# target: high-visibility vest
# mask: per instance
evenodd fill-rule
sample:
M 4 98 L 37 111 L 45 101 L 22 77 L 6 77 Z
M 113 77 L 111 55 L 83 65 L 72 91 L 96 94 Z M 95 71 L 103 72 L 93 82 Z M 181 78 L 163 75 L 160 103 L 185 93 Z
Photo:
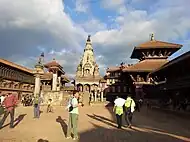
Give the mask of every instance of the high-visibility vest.
M 115 113 L 119 115 L 123 114 L 123 107 L 119 106 L 116 106 L 115 111 Z
M 131 98 L 127 98 L 126 102 L 125 103 L 125 107 L 128 108 L 130 107 L 133 102 L 133 99 Z

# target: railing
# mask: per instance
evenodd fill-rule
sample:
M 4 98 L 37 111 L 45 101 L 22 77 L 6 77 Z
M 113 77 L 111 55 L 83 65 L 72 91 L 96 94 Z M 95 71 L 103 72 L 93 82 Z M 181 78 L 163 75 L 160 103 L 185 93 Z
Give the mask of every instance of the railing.
M 0 90 L 9 91 L 15 91 L 28 92 L 33 92 L 33 89 L 27 89 L 15 88 L 1 87 L 0 86 Z

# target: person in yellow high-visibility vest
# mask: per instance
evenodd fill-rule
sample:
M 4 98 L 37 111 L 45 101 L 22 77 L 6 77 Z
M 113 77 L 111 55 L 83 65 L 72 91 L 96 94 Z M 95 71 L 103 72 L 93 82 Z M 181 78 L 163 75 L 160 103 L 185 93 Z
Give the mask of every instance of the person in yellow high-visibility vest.
M 124 110 L 123 112 L 123 106 L 125 102 L 125 100 L 121 98 L 120 98 L 117 96 L 114 102 L 115 104 L 113 110 L 115 113 L 117 121 L 118 127 L 118 129 L 121 129 L 122 125 L 122 118 Z
M 135 105 L 136 107 L 135 102 L 131 97 L 131 95 L 128 95 L 128 96 L 125 103 L 125 119 L 127 123 L 129 128 L 131 128 L 132 124 L 132 120 L 134 109 L 135 111 Z

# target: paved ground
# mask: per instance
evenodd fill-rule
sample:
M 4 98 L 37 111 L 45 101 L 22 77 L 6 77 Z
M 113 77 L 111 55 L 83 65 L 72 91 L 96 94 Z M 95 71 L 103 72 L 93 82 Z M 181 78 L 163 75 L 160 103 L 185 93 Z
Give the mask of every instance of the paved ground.
M 107 108 L 102 105 L 96 106 L 86 107 L 80 108 L 79 127 L 79 142 L 142 142 L 177 142 L 190 141 L 190 122 L 186 119 L 175 117 L 171 115 L 160 112 L 151 111 L 143 110 L 139 113 L 137 111 L 134 115 L 134 125 L 133 129 L 129 129 L 124 127 L 123 130 L 116 130 L 114 120 L 113 114 L 111 112 L 112 109 Z M 42 112 L 40 120 L 33 119 L 33 112 L 32 107 L 19 107 L 16 111 L 16 117 L 19 117 L 20 121 L 15 127 L 16 128 L 10 130 L 8 126 L 0 130 L 0 142 L 45 142 L 46 139 L 50 142 L 70 142 L 73 140 L 66 140 L 64 134 L 68 118 L 68 114 L 63 107 L 55 107 L 55 113 L 49 114 Z M 45 111 L 46 107 L 42 107 L 41 110 Z M 9 118 L 5 124 L 5 125 L 9 122 Z M 45 141 L 38 141 L 42 139 Z

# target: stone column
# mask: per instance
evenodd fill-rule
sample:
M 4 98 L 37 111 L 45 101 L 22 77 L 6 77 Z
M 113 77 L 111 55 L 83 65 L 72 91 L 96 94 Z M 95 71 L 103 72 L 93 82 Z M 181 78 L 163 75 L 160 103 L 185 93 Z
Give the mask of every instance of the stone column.
M 100 94 L 101 98 L 101 102 L 103 102 L 103 91 L 101 91 Z
M 57 73 L 53 73 L 53 78 L 52 87 L 52 91 L 56 91 L 57 89 Z
M 95 101 L 94 100 L 93 93 L 90 93 L 91 97 L 91 102 Z
M 94 96 L 94 100 L 96 103 L 97 99 L 97 91 L 95 91 Z
M 58 81 L 59 85 L 57 88 L 57 91 L 60 91 L 61 85 L 61 77 L 58 77 Z
M 40 75 L 38 73 L 35 77 L 35 83 L 34 96 L 41 94 L 40 93 Z

